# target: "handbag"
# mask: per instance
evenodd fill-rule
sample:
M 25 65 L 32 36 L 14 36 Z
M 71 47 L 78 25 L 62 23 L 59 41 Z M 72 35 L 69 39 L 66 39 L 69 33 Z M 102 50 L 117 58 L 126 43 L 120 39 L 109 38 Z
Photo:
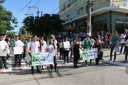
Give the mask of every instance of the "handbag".
M 28 53 L 25 57 L 25 62 L 28 64 L 30 64 L 31 60 L 31 57 Z

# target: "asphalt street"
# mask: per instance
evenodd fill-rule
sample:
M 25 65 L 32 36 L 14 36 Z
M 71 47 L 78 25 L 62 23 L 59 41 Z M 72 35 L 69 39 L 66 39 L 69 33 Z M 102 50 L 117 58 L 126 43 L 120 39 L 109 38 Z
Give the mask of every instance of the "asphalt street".
M 13 66 L 14 57 L 13 57 L 8 60 L 8 65 L 9 69 L 8 70 L 4 69 L 1 71 L 0 72 L 0 85 L 128 85 L 128 67 L 122 66 L 113 65 L 104 63 L 101 60 L 100 65 L 93 65 L 95 64 L 93 61 L 93 64 L 88 66 L 86 66 L 84 62 L 79 62 L 78 66 L 80 67 L 78 69 L 74 69 L 73 67 L 73 63 L 72 62 L 64 64 L 63 65 L 63 61 L 58 61 L 58 66 L 57 71 L 51 71 L 48 65 L 43 71 L 42 69 L 42 73 L 36 73 L 36 69 L 35 72 L 35 73 L 33 76 L 31 73 L 30 67 L 26 65 L 24 61 L 22 61 L 22 70 L 16 70 Z M 108 56 L 106 58 L 110 55 L 109 54 L 105 49 L 104 52 L 104 56 Z M 120 56 L 121 58 L 121 55 Z

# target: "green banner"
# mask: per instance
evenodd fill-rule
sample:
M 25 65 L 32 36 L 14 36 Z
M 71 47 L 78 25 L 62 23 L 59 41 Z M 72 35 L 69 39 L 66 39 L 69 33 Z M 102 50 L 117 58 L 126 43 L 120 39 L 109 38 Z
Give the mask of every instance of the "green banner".
M 44 52 L 42 53 L 33 53 L 32 56 L 32 66 L 46 65 L 53 64 L 54 64 L 54 58 L 55 54 L 53 53 L 48 52 Z
M 82 50 L 82 55 L 81 53 L 82 59 L 83 60 L 89 60 L 88 55 L 87 55 L 89 50 L 88 49 L 86 50 Z
M 82 55 L 81 53 L 82 60 L 85 60 L 96 59 L 98 54 L 98 49 L 97 48 L 93 48 L 91 49 L 86 49 L 82 50 Z
M 32 66 L 35 66 L 42 65 L 42 63 L 39 57 L 39 53 L 34 53 L 36 54 L 32 54 Z

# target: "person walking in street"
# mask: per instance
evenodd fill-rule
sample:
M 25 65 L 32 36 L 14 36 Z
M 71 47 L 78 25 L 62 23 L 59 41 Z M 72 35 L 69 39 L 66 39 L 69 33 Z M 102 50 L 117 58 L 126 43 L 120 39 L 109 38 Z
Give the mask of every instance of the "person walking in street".
M 73 65 L 74 63 L 74 69 L 79 67 L 77 65 L 78 63 L 78 61 L 80 57 L 80 49 L 79 51 L 80 47 L 80 43 L 78 39 L 79 38 L 75 38 L 73 41 L 72 50 L 74 52 L 72 52 L 74 56 Z
M 119 42 L 119 39 L 117 31 L 115 31 L 113 36 L 112 37 L 111 43 L 112 41 L 111 45 L 110 54 L 110 62 L 112 59 L 112 54 L 114 49 Z M 114 62 L 116 59 L 116 52 L 114 50 Z
M 36 34 L 34 37 L 34 38 L 30 44 L 30 50 L 31 56 L 32 58 L 32 54 L 35 53 L 39 53 L 40 49 L 40 44 L 38 40 L 37 41 L 38 38 Z M 38 74 L 39 73 L 41 73 L 41 71 L 39 67 L 40 66 L 36 66 Z M 31 66 L 31 71 L 33 75 L 34 73 L 34 66 Z
M 4 39 L 3 41 L 4 35 L 2 34 L 0 34 L 0 50 L 3 51 L 3 52 L 8 50 L 9 48 L 7 43 Z M 5 69 L 8 69 L 6 61 L 7 54 L 6 53 L 4 57 L 4 55 L 0 56 L 0 69 L 2 69 L 3 68 L 3 64 Z
M 19 70 L 21 66 L 22 56 L 23 51 L 24 47 L 24 43 L 21 41 L 19 36 L 16 36 L 15 47 L 16 48 L 21 49 L 22 52 L 18 53 L 20 54 L 15 54 L 15 62 L 14 66 L 18 68 Z
M 40 40 L 40 52 L 42 53 L 46 52 L 47 44 L 45 40 L 44 41 L 44 37 L 43 36 Z M 43 69 L 43 64 L 42 66 L 42 71 Z
M 99 63 L 100 58 L 101 59 L 103 55 L 102 56 L 103 52 L 101 52 L 101 43 L 99 42 L 99 38 L 97 38 L 95 44 L 94 43 L 94 48 L 98 48 L 98 55 L 96 59 L 96 65 L 100 64 Z
M 83 48 L 86 49 L 91 49 L 91 43 L 89 35 L 87 35 L 85 39 L 83 41 Z M 90 66 L 92 63 L 92 59 L 90 59 Z M 85 60 L 86 66 L 88 62 L 86 61 L 88 60 Z
M 125 53 L 125 42 L 126 34 L 126 30 L 125 32 L 121 34 L 120 39 L 121 37 L 121 47 L 120 54 L 122 53 L 123 47 L 124 49 L 123 53 Z
M 125 43 L 125 63 L 127 63 L 128 61 L 127 62 L 128 50 L 128 33 L 126 34 Z
M 56 51 L 57 47 L 55 43 L 54 44 L 54 39 L 50 38 L 50 44 L 47 46 L 48 52 L 54 53 L 55 55 L 53 59 L 55 60 L 53 60 L 54 64 L 54 69 L 56 72 L 57 68 L 57 63 L 56 56 L 57 58 L 56 53 L 57 55 Z M 52 71 L 53 69 L 53 65 L 51 63 L 50 67 Z
M 64 56 L 64 50 L 63 43 L 63 39 L 60 39 L 59 46 L 60 58 L 60 60 L 63 60 Z
M 64 65 L 66 61 L 67 58 L 67 63 L 69 63 L 69 54 L 70 48 L 71 46 L 69 41 L 68 38 L 65 38 L 65 41 L 63 42 L 64 50 Z
M 24 47 L 22 56 L 23 58 L 23 60 L 25 60 L 26 54 L 27 43 L 27 39 L 23 39 Z

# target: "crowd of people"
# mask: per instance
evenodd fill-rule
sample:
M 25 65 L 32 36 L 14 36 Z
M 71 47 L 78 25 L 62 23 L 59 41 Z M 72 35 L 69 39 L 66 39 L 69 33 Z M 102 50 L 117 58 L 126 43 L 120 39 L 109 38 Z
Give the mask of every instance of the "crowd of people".
M 50 67 L 52 71 L 54 67 L 55 72 L 57 69 L 57 59 L 63 60 L 63 64 L 71 62 L 70 60 L 73 60 L 73 67 L 74 69 L 78 68 L 78 62 L 80 59 L 82 52 L 83 48 L 84 49 L 98 48 L 98 55 L 96 59 L 95 60 L 95 64 L 97 65 L 99 64 L 99 60 L 102 59 L 103 55 L 103 51 L 101 51 L 101 48 L 106 47 L 106 48 L 110 48 L 110 62 L 112 59 L 112 55 L 114 50 L 114 62 L 116 59 L 116 55 L 119 51 L 120 54 L 123 52 L 125 55 L 125 62 L 127 62 L 128 48 L 128 31 L 126 30 L 123 32 L 120 37 L 117 32 L 118 31 L 115 31 L 113 37 L 112 34 L 107 32 L 103 32 L 97 33 L 97 35 L 90 37 L 92 36 L 87 35 L 83 38 L 78 36 L 76 37 L 72 37 L 72 41 L 71 39 L 70 41 L 68 36 L 57 39 L 56 38 L 51 36 L 52 37 L 47 38 L 41 37 L 37 37 L 39 36 L 35 35 L 32 37 L 27 38 L 29 39 L 25 39 L 21 40 L 19 36 L 16 36 L 16 38 L 14 40 L 9 38 L 5 39 L 4 40 L 4 35 L 1 34 L 0 37 L 0 50 L 7 51 L 7 56 L 0 56 L 0 68 L 1 70 L 4 66 L 5 69 L 9 68 L 7 66 L 6 60 L 9 58 L 9 48 L 13 50 L 14 47 L 19 47 L 23 52 L 19 54 L 15 54 L 14 56 L 15 58 L 14 62 L 14 66 L 20 70 L 22 59 L 25 60 L 26 55 L 32 56 L 33 53 L 46 52 L 51 52 L 55 53 L 54 60 L 54 65 L 51 64 Z M 41 67 L 43 70 L 43 66 L 36 66 L 37 70 L 37 72 L 41 72 Z M 34 72 L 34 66 L 31 66 L 32 75 Z M 86 59 L 85 61 L 86 65 L 88 65 L 88 61 Z M 90 64 L 92 64 L 92 59 L 90 59 Z M 119 50 L 119 45 L 121 45 L 121 49 Z M 124 52 L 122 49 L 124 48 Z

